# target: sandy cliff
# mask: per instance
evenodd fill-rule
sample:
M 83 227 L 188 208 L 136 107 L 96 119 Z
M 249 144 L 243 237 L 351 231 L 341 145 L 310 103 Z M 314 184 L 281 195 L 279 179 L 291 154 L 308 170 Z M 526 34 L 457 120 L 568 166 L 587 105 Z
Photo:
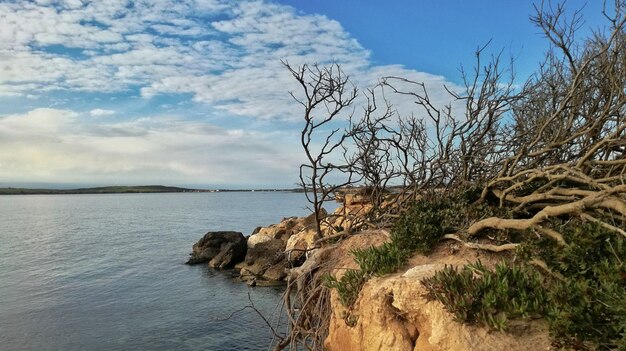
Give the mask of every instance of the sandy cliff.
M 331 319 L 325 346 L 329 351 L 372 351 L 376 350 L 419 351 L 473 351 L 481 350 L 506 351 L 550 350 L 550 339 L 546 328 L 541 321 L 524 321 L 512 323 L 509 332 L 490 331 L 481 327 L 459 324 L 444 308 L 438 301 L 428 301 L 425 297 L 426 291 L 420 280 L 433 274 L 447 265 L 461 265 L 479 258 L 488 265 L 495 264 L 495 257 L 469 249 L 451 250 L 448 244 L 442 243 L 430 256 L 416 255 L 402 272 L 388 276 L 372 278 L 364 285 L 354 306 L 349 310 L 340 303 L 336 290 L 331 293 Z M 337 250 L 345 252 L 357 247 L 367 246 L 373 242 L 385 242 L 384 233 L 374 233 L 379 239 L 372 239 L 369 233 L 354 236 L 340 245 Z M 346 255 L 337 263 L 337 267 L 357 268 L 350 255 Z M 345 269 L 337 269 L 333 272 L 340 276 Z

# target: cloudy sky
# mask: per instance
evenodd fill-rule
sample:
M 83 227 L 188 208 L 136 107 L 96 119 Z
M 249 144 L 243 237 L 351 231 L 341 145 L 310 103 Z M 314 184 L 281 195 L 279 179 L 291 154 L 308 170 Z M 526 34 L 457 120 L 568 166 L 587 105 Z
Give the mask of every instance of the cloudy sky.
M 338 62 L 361 89 L 375 84 L 381 76 L 398 75 L 428 84 L 435 98 L 445 100 L 441 85 L 456 86 L 459 82 L 458 66 L 471 66 L 475 48 L 491 40 L 490 47 L 516 59 L 521 77 L 532 72 L 547 44 L 528 20 L 533 5 L 515 0 L 439 1 L 287 0 L 283 1 L 159 0 L 132 1 L 122 0 L 38 0 L 34 1 L 0 1 L 0 184 L 6 186 L 41 184 L 160 184 L 209 187 L 292 187 L 297 180 L 297 167 L 303 160 L 298 141 L 302 112 L 287 93 L 298 90 L 280 60 L 286 60 L 293 64 Z M 600 1 L 585 5 L 586 28 L 600 23 Z M 582 7 L 583 1 L 568 1 L 570 8 Z

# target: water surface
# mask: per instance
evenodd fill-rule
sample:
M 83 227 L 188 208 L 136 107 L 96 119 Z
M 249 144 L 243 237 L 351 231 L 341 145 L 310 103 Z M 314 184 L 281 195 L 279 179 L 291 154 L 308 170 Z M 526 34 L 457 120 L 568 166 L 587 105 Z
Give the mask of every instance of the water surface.
M 260 318 L 249 310 L 224 321 L 219 319 L 248 304 L 248 292 L 258 308 L 270 319 L 280 297 L 280 288 L 251 288 L 231 278 L 227 272 L 216 272 L 203 265 L 189 267 L 184 264 L 193 243 L 209 230 L 238 230 L 248 236 L 256 226 L 277 223 L 282 217 L 306 214 L 304 196 L 299 193 L 205 193 L 0 196 L 0 344 L 2 350 L 266 350 L 272 336 Z

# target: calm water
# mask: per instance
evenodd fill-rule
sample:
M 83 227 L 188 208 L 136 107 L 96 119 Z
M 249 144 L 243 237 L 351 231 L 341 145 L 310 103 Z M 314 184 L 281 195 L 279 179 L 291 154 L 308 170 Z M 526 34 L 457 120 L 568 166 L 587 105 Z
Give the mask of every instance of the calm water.
M 190 267 L 183 264 L 193 244 L 208 230 L 238 230 L 248 236 L 256 226 L 277 223 L 282 217 L 306 214 L 304 195 L 289 193 L 189 193 L 173 194 L 0 196 L 0 350 L 266 350 L 271 340 L 271 334 L 257 315 L 248 310 L 226 321 L 217 320 L 248 304 L 248 293 L 267 317 L 271 317 L 280 297 L 280 289 L 251 288 L 230 278 L 229 273 L 212 271 L 203 265 Z

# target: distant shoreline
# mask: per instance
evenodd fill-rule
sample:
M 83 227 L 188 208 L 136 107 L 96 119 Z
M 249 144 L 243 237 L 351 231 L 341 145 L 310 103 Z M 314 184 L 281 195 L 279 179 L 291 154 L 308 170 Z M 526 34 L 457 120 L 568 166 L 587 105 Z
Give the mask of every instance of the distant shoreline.
M 96 187 L 69 189 L 44 189 L 22 188 L 16 188 L 10 187 L 0 188 L 0 195 L 65 195 L 88 194 L 116 194 L 151 193 L 193 193 L 240 192 L 302 192 L 302 189 L 196 189 L 156 185 L 151 185 L 147 186 L 114 186 Z

